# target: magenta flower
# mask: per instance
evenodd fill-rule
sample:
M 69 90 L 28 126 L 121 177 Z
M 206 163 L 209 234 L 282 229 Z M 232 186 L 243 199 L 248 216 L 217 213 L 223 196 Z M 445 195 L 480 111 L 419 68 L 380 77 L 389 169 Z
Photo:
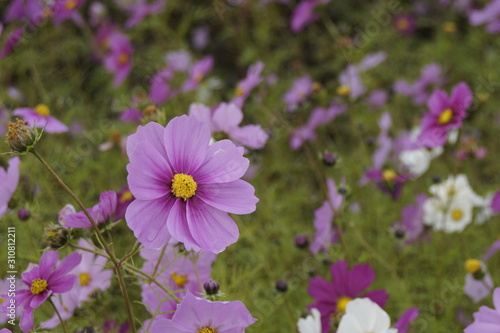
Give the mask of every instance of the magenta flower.
M 158 0 L 152 3 L 148 3 L 147 0 L 141 0 L 136 3 L 132 3 L 131 5 L 126 8 L 126 11 L 130 13 L 131 17 L 125 22 L 125 28 L 129 29 L 141 23 L 144 19 L 148 15 L 161 13 L 163 11 L 166 1 L 167 0 Z
M 100 195 L 99 203 L 92 207 L 88 211 L 96 223 L 101 224 L 109 218 L 114 214 L 117 206 L 117 197 L 116 192 L 112 191 L 107 191 Z M 64 219 L 66 222 L 64 227 L 73 228 L 88 228 L 92 227 L 92 224 L 83 211 L 81 211 L 76 213 L 65 216 Z
M 327 179 L 328 195 L 328 199 L 323 202 L 322 206 L 315 211 L 314 228 L 315 226 L 316 231 L 313 242 L 310 247 L 310 250 L 314 255 L 320 251 L 326 252 L 331 244 L 338 242 L 338 230 L 332 226 L 332 223 L 339 210 L 344 202 L 344 197 L 338 193 L 336 185 L 333 179 Z
M 68 19 L 73 19 L 77 23 L 82 23 L 82 18 L 78 12 L 78 9 L 84 4 L 85 0 L 59 0 L 61 1 L 56 1 L 54 5 L 51 9 L 53 19 L 55 24 L 59 25 L 63 22 Z
M 141 243 L 148 248 L 158 249 L 166 245 L 171 235 L 188 249 L 202 250 L 218 253 L 237 240 L 239 236 L 238 226 L 226 213 L 241 214 L 248 214 L 255 211 L 258 200 L 254 195 L 254 187 L 240 179 L 248 169 L 249 161 L 243 157 L 243 148 L 238 148 L 229 140 L 219 141 L 209 146 L 210 130 L 208 126 L 192 117 L 184 115 L 171 120 L 165 128 L 156 123 L 150 123 L 143 127 L 139 126 L 137 133 L 130 136 L 127 141 L 127 152 L 131 162 L 127 165 L 129 187 L 136 200 L 130 204 L 126 212 L 127 223 Z
M 421 132 L 418 138 L 419 143 L 424 147 L 433 148 L 443 146 L 446 142 L 448 134 L 452 129 L 461 128 L 462 122 L 466 115 L 466 111 L 472 103 L 472 93 L 466 83 L 462 82 L 455 86 L 449 99 L 444 91 L 438 89 L 432 94 L 427 103 L 429 111 L 422 119 L 421 128 Z
M 213 67 L 214 61 L 213 57 L 208 56 L 193 64 L 190 70 L 189 77 L 184 83 L 181 88 L 182 92 L 187 92 L 195 89 L 203 79 L 209 71 L 211 71 Z
M 44 131 L 48 133 L 59 133 L 68 131 L 68 127 L 58 120 L 50 115 L 50 110 L 47 106 L 43 104 L 39 104 L 33 108 L 18 108 L 13 111 L 13 115 L 21 116 L 33 127 L 44 128 Z
M 155 320 L 151 326 L 150 333 L 162 333 L 166 332 L 173 333 L 190 333 L 194 332 L 223 333 L 244 332 L 245 328 L 257 321 L 250 313 L 247 309 L 244 304 L 238 301 L 226 302 L 212 302 L 204 299 L 198 298 L 189 292 L 187 292 L 186 296 L 177 309 L 172 319 L 163 319 Z
M 41 1 L 37 0 L 12 0 L 10 4 L 6 11 L 4 19 L 5 22 L 10 22 L 16 20 L 23 21 L 21 20 L 25 19 L 32 25 L 36 25 L 42 21 L 46 17 L 49 12 L 46 10 L 49 8 L 44 8 Z
M 106 39 L 109 51 L 104 60 L 104 64 L 107 70 L 115 74 L 114 85 L 119 87 L 129 74 L 132 67 L 133 48 L 127 36 L 119 32 L 114 32 Z
M 496 288 L 493 293 L 493 302 L 495 309 L 490 308 L 485 306 L 481 306 L 478 312 L 474 313 L 474 321 L 472 324 L 465 328 L 464 333 L 494 333 L 500 331 L 500 288 Z
M 410 324 L 411 323 L 418 317 L 419 313 L 419 309 L 416 307 L 412 307 L 405 311 L 394 325 L 394 328 L 397 329 L 397 333 L 405 333 L 409 331 L 410 331 L 409 323 Z
M 126 210 L 130 204 L 132 202 L 136 199 L 134 197 L 127 186 L 121 190 L 117 193 L 117 202 L 116 209 L 113 215 L 112 219 L 113 221 L 117 221 L 124 218 Z
M 394 171 L 390 169 L 382 170 L 375 169 L 371 169 L 366 172 L 365 177 L 369 180 L 373 181 L 380 190 L 384 193 L 389 195 L 393 200 L 397 200 L 401 196 L 404 184 L 411 176 L 407 174 L 399 174 Z
M 303 0 L 295 8 L 291 18 L 291 28 L 292 32 L 297 33 L 304 29 L 308 25 L 317 20 L 319 17 L 315 12 L 316 7 L 322 4 L 327 3 L 331 0 Z
M 56 251 L 45 251 L 41 257 L 39 265 L 37 265 L 30 270 L 22 273 L 22 281 L 29 289 L 19 291 L 17 295 L 17 300 L 20 306 L 25 308 L 20 324 L 21 329 L 26 332 L 33 328 L 33 311 L 47 300 L 52 294 L 59 293 L 65 293 L 72 289 L 77 279 L 76 276 L 68 274 L 71 270 L 79 264 L 81 260 L 81 254 L 75 253 L 68 256 L 58 264 L 59 253 Z
M 499 191 L 495 193 L 492 199 L 490 206 L 493 212 L 498 214 L 499 212 L 500 214 L 500 191 Z
M 469 15 L 469 20 L 471 25 L 476 26 L 484 24 L 488 24 L 486 28 L 489 33 L 495 34 L 500 32 L 500 0 L 493 0 L 486 5 L 482 10 L 472 10 Z
M 331 319 L 340 319 L 344 312 L 347 304 L 352 299 L 360 297 L 369 298 L 383 308 L 389 296 L 384 290 L 375 290 L 362 294 L 362 292 L 372 284 L 375 278 L 375 271 L 371 268 L 369 264 L 359 264 L 355 265 L 351 272 L 348 269 L 348 265 L 346 261 L 339 260 L 331 266 L 332 282 L 328 282 L 321 277 L 317 277 L 309 280 L 309 285 L 308 292 L 316 301 L 308 306 L 309 309 L 316 308 L 321 312 L 322 328 L 322 332 L 325 333 L 329 331 L 331 327 Z
M 290 112 L 295 111 L 295 110 L 299 104 L 304 102 L 307 98 L 313 91 L 313 82 L 309 74 L 299 78 L 295 80 L 291 89 L 283 96 L 283 100 L 287 105 L 287 110 Z
M 400 80 L 394 83 L 393 89 L 396 93 L 401 94 L 407 96 L 413 97 L 413 103 L 417 105 L 421 105 L 425 103 L 428 99 L 430 94 L 429 89 L 434 86 L 439 86 L 443 85 L 445 81 L 442 76 L 442 71 L 440 66 L 436 63 L 432 63 L 422 68 L 420 78 L 411 84 L 404 80 Z
M 10 33 L 7 37 L 7 39 L 3 47 L 0 51 L 0 59 L 4 58 L 12 52 L 19 43 L 21 40 L 24 34 L 24 29 L 22 28 L 17 28 L 11 32 Z M 1 36 L 1 31 L 0 34 Z
M 402 233 L 405 238 L 407 244 L 411 244 L 415 242 L 423 239 L 427 236 L 424 225 L 423 220 L 424 214 L 423 207 L 424 203 L 427 199 L 427 196 L 423 194 L 416 195 L 415 204 L 411 204 L 404 207 L 401 214 L 401 221 L 395 222 L 391 228 L 396 232 Z
M 393 25 L 398 32 L 404 35 L 410 35 L 414 33 L 416 29 L 416 25 L 415 18 L 413 15 L 409 14 L 399 14 L 394 16 L 393 21 Z
M 163 69 L 154 75 L 150 80 L 151 84 L 151 89 L 149 95 L 150 100 L 155 104 L 160 105 L 172 98 L 178 93 L 178 89 L 174 89 L 170 87 L 169 82 L 174 76 L 174 69 L 169 67 Z
M 141 120 L 143 115 L 141 111 L 136 108 L 132 107 L 131 107 L 122 111 L 120 115 L 120 120 L 124 122 L 131 122 L 137 124 L 141 124 Z
M 189 115 L 207 124 L 213 134 L 218 133 L 223 133 L 228 135 L 233 140 L 251 149 L 262 149 L 270 136 L 262 129 L 260 125 L 248 125 L 240 127 L 239 126 L 243 119 L 243 112 L 239 107 L 233 104 L 221 103 L 213 112 L 207 107 L 201 104 L 191 104 L 189 111 Z
M 20 160 L 17 156 L 10 159 L 8 168 L 6 170 L 0 165 L 0 218 L 7 212 L 8 208 L 8 204 L 12 197 L 17 187 L 19 180 L 20 173 L 19 172 Z
M 244 101 L 249 97 L 250 93 L 257 85 L 261 83 L 263 79 L 260 75 L 263 69 L 264 65 L 262 62 L 258 62 L 249 67 L 246 78 L 238 83 L 236 90 L 236 96 L 229 103 L 234 104 L 242 109 Z

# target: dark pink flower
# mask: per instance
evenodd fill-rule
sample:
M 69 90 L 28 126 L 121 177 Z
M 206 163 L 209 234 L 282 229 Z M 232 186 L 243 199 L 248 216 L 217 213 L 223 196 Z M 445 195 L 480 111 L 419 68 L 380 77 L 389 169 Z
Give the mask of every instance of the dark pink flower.
M 383 308 L 389 296 L 385 290 L 375 290 L 364 293 L 362 292 L 375 281 L 375 271 L 371 268 L 369 264 L 358 264 L 353 267 L 352 271 L 349 271 L 347 262 L 340 260 L 331 265 L 332 282 L 327 281 L 321 277 L 316 277 L 309 280 L 309 285 L 308 292 L 316 301 L 308 306 L 309 309 L 316 308 L 321 312 L 322 332 L 325 333 L 330 330 L 332 320 L 339 320 L 343 313 L 348 302 L 353 299 L 361 297 L 368 298 Z
M 410 14 L 399 14 L 394 16 L 393 21 L 393 25 L 398 32 L 404 35 L 410 35 L 414 33 L 416 29 L 416 24 L 414 16 Z

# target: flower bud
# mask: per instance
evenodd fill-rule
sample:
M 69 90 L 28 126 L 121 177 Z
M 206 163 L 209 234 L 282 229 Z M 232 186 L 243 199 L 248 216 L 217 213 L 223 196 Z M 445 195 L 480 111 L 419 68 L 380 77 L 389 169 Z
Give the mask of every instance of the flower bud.
M 211 280 L 207 280 L 203 285 L 203 287 L 207 295 L 216 295 L 219 291 L 220 286 L 219 285 L 216 281 Z
M 18 217 L 21 221 L 25 221 L 29 219 L 30 217 L 30 211 L 25 208 L 23 208 L 18 211 Z
M 328 166 L 333 166 L 336 164 L 337 160 L 336 156 L 333 153 L 329 152 L 325 152 L 323 156 L 323 163 Z
M 283 293 L 287 291 L 288 290 L 288 286 L 286 282 L 282 280 L 278 280 L 276 284 L 276 290 Z
M 68 241 L 68 231 L 67 229 L 57 225 L 52 224 L 45 228 L 44 229 L 44 235 L 45 241 L 47 245 L 54 249 L 60 248 L 61 247 L 65 245 Z
M 21 155 L 25 154 L 30 151 L 34 150 L 36 144 L 40 139 L 42 133 L 38 133 L 38 130 L 30 127 L 28 122 L 25 122 L 19 119 L 15 122 L 17 123 L 9 122 L 8 126 L 8 130 L 5 136 L 6 141 L 12 151 Z
M 307 236 L 305 235 L 297 235 L 295 238 L 295 244 L 298 248 L 302 249 L 307 248 L 309 244 L 309 240 Z

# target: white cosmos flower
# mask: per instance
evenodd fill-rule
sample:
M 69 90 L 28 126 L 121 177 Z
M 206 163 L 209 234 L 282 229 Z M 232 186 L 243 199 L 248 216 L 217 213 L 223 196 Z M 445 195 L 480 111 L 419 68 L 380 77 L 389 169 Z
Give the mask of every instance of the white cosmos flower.
M 322 330 L 321 325 L 321 315 L 318 309 L 314 308 L 311 311 L 311 315 L 310 315 L 305 318 L 300 318 L 297 324 L 299 332 L 300 333 L 321 333 Z
M 463 196 L 468 198 L 474 206 L 480 206 L 484 203 L 484 199 L 475 193 L 470 186 L 467 179 L 466 175 L 461 174 L 456 176 L 451 176 L 445 181 L 439 184 L 431 186 L 429 191 L 436 197 L 443 202 L 449 202 L 453 197 L 458 195 Z
M 449 233 L 454 232 L 462 232 L 466 226 L 472 222 L 473 204 L 469 196 L 465 193 L 462 192 L 455 195 L 446 202 L 444 202 L 437 197 L 427 199 L 423 206 L 424 216 L 424 224 L 430 226 L 437 231 L 441 230 Z
M 390 328 L 390 319 L 387 313 L 377 304 L 367 298 L 359 298 L 351 301 L 347 304 L 345 313 L 340 322 L 337 333 L 397 333 L 397 329 Z

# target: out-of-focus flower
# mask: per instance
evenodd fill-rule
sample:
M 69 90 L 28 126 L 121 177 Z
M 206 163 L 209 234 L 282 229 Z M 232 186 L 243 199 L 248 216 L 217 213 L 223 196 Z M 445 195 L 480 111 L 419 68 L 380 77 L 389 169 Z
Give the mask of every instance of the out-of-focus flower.
M 168 52 L 165 56 L 165 60 L 169 68 L 174 69 L 172 70 L 177 71 L 184 72 L 189 70 L 191 63 L 191 55 L 188 51 L 180 50 L 178 51 L 174 51 Z
M 68 19 L 72 19 L 78 24 L 83 22 L 82 18 L 78 12 L 78 9 L 84 4 L 85 0 L 60 0 L 55 2 L 51 9 L 51 15 L 56 25 L 60 25 L 63 22 Z
M 189 77 L 183 84 L 181 88 L 182 92 L 187 92 L 195 89 L 201 82 L 208 72 L 212 70 L 214 64 L 214 60 L 212 56 L 208 56 L 204 58 L 193 64 L 189 72 Z
M 17 28 L 10 32 L 9 34 L 2 49 L 0 51 L 0 59 L 4 58 L 12 52 L 15 48 L 21 41 L 24 34 L 24 29 L 22 28 Z
M 201 104 L 191 104 L 189 111 L 189 115 L 207 124 L 210 128 L 212 135 L 219 133 L 223 133 L 229 136 L 233 140 L 251 149 L 259 149 L 263 148 L 268 139 L 269 135 L 262 129 L 260 125 L 248 125 L 240 127 L 239 125 L 243 119 L 243 113 L 239 107 L 233 104 L 222 103 L 212 111 L 207 107 Z
M 296 111 L 295 110 L 299 104 L 304 102 L 307 98 L 313 91 L 313 82 L 309 74 L 299 78 L 295 80 L 291 89 L 283 96 L 283 100 L 287 105 L 287 110 L 290 112 Z
M 467 272 L 465 279 L 465 285 L 464 290 L 465 294 L 471 298 L 476 303 L 483 299 L 489 295 L 493 289 L 493 282 L 491 276 L 488 272 L 484 263 L 476 259 L 468 259 L 465 263 L 465 268 Z
M 495 34 L 500 32 L 500 0 L 493 0 L 486 5 L 482 10 L 472 10 L 469 15 L 469 20 L 471 25 L 476 26 L 480 25 L 487 24 L 486 28 L 489 33 Z
M 193 30 L 192 35 L 192 41 L 194 49 L 199 50 L 197 51 L 204 49 L 210 42 L 210 31 L 208 26 L 200 26 Z
M 309 280 L 309 285 L 308 292 L 316 301 L 309 305 L 309 309 L 316 308 L 321 312 L 322 332 L 325 333 L 329 331 L 332 326 L 331 320 L 339 320 L 343 316 L 350 301 L 358 297 L 365 297 L 370 299 L 380 306 L 384 306 L 389 296 L 384 290 L 374 290 L 361 295 L 362 292 L 372 284 L 375 279 L 375 271 L 371 268 L 369 264 L 358 264 L 353 267 L 352 271 L 349 271 L 347 262 L 339 260 L 330 267 L 333 282 L 328 282 L 321 277 L 317 277 Z
M 413 97 L 413 102 L 417 105 L 421 105 L 425 103 L 428 99 L 430 94 L 430 88 L 435 87 L 439 87 L 444 84 L 445 81 L 442 75 L 442 71 L 440 66 L 436 63 L 432 63 L 422 68 L 420 77 L 416 81 L 411 84 L 404 80 L 400 80 L 396 82 L 393 87 L 395 92 L 403 95 Z
M 105 57 L 104 62 L 106 69 L 114 74 L 114 86 L 120 86 L 129 74 L 132 67 L 133 48 L 127 36 L 121 32 L 115 31 L 106 37 L 106 43 L 109 51 Z
M 187 292 L 185 297 L 177 309 L 172 319 L 163 319 L 155 320 L 151 326 L 150 333 L 179 332 L 201 332 L 205 333 L 228 332 L 243 332 L 245 328 L 257 321 L 250 313 L 247 309 L 244 304 L 238 301 L 226 302 L 212 302 L 204 299 L 198 298 L 189 292 Z
M 496 288 L 493 293 L 493 302 L 495 309 L 490 308 L 485 306 L 481 306 L 478 312 L 474 313 L 474 322 L 466 328 L 465 327 L 464 333 L 477 333 L 492 332 L 496 332 L 500 330 L 500 288 Z
M 48 133 L 59 133 L 68 131 L 68 127 L 58 120 L 50 115 L 51 114 L 50 110 L 47 105 L 43 104 L 39 104 L 33 108 L 18 108 L 13 111 L 13 115 L 21 116 L 33 127 L 44 128 L 44 131 Z
M 131 16 L 125 23 L 125 28 L 129 29 L 139 24 L 143 21 L 146 16 L 153 14 L 157 14 L 162 12 L 165 6 L 166 0 L 158 0 L 149 4 L 147 0 L 139 0 L 132 3 L 125 9 Z
M 319 5 L 328 3 L 331 0 L 302 0 L 296 7 L 291 17 L 291 28 L 292 32 L 297 33 L 304 29 L 308 25 L 316 20 L 320 17 L 315 13 L 315 10 Z
M 117 204 L 117 197 L 116 192 L 112 191 L 107 191 L 100 195 L 99 203 L 93 207 L 87 210 L 90 214 L 95 222 L 98 224 L 102 223 L 112 216 L 115 212 Z M 90 221 L 83 211 L 81 211 L 76 213 L 65 216 L 64 218 L 66 222 L 64 227 L 73 228 L 91 228 L 92 226 Z
M 249 67 L 246 78 L 238 83 L 236 89 L 236 96 L 229 102 L 234 104 L 242 109 L 244 101 L 249 97 L 250 93 L 257 85 L 261 83 L 263 79 L 260 75 L 263 69 L 264 65 L 262 62 L 258 62 Z
M 423 219 L 424 215 L 423 206 L 427 198 L 427 196 L 423 194 L 418 194 L 415 199 L 415 204 L 411 204 L 404 207 L 401 214 L 401 221 L 395 222 L 392 227 L 395 232 L 399 231 L 403 232 L 403 236 L 405 239 L 407 244 L 411 244 L 415 242 L 423 239 L 426 235 Z
M 208 126 L 194 118 L 185 115 L 171 120 L 165 128 L 156 123 L 150 123 L 143 127 L 139 127 L 136 134 L 131 135 L 127 140 L 127 152 L 131 162 L 127 166 L 129 187 L 136 200 L 130 204 L 126 212 L 127 223 L 141 243 L 148 248 L 159 249 L 167 244 L 171 235 L 188 249 L 202 250 L 218 253 L 237 240 L 239 236 L 238 226 L 226 213 L 241 214 L 248 214 L 255 211 L 258 199 L 254 196 L 254 187 L 240 179 L 248 168 L 249 162 L 243 155 L 243 148 L 238 148 L 229 140 L 218 141 L 210 145 L 210 130 Z
M 19 181 L 20 172 L 19 171 L 20 161 L 19 157 L 16 156 L 9 159 L 8 166 L 5 170 L 0 164 L 0 218 L 7 212 L 8 208 L 8 204 L 14 193 L 18 185 Z
M 399 14 L 394 16 L 393 21 L 393 25 L 398 32 L 404 35 L 410 35 L 414 33 L 416 29 L 416 25 L 415 18 L 413 15 L 409 14 Z

